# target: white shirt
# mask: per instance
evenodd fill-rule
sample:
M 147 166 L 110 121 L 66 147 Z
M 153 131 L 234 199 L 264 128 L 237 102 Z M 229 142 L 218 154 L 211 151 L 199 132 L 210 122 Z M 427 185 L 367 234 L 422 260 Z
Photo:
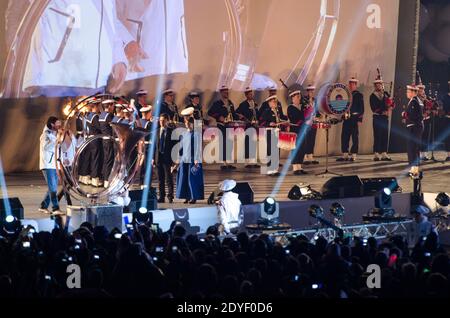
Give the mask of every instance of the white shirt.
M 238 197 L 238 194 L 230 191 L 224 193 L 220 200 L 218 204 L 218 216 L 219 222 L 224 226 L 225 232 L 229 233 L 231 228 L 235 228 L 235 227 L 239 226 L 239 215 L 241 208 L 241 202 Z M 236 223 L 229 223 L 234 222 Z
M 72 135 L 71 137 L 71 141 L 69 145 L 67 145 L 64 141 L 61 145 L 61 147 L 62 161 L 64 166 L 72 166 L 75 155 L 77 143 L 77 141 Z
M 106 85 L 113 66 L 118 63 L 128 63 L 124 50 L 125 45 L 134 39 L 118 19 L 116 13 L 116 0 L 51 0 L 41 16 L 33 33 L 30 48 L 23 84 L 23 90 L 35 86 L 58 86 L 92 88 L 98 88 Z M 67 29 L 70 25 L 68 18 L 55 10 L 70 14 L 76 18 L 65 46 L 62 42 Z M 58 61 L 52 62 L 56 57 L 61 44 L 64 48 Z
M 117 2 L 117 14 L 119 19 L 127 29 L 136 41 L 137 40 L 138 28 L 138 24 L 128 20 L 143 21 L 141 33 L 140 45 L 147 57 L 139 61 L 138 65 L 142 67 L 143 71 L 138 73 L 129 71 L 127 75 L 128 80 L 154 75 L 177 73 L 188 73 L 188 48 L 186 40 L 184 5 L 184 0 L 154 0 L 150 1 L 140 0 L 129 1 L 123 0 Z
M 56 169 L 55 153 L 56 145 L 56 132 L 50 129 L 45 126 L 42 133 L 40 137 L 40 151 L 39 168 L 40 170 L 47 169 Z

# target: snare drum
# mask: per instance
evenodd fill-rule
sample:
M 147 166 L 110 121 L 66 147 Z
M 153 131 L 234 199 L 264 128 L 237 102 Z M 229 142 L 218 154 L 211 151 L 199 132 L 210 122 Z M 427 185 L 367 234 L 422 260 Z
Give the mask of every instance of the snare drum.
M 279 134 L 278 144 L 278 148 L 286 150 L 292 150 L 296 148 L 297 134 L 292 132 L 284 132 L 280 131 Z
M 226 128 L 234 128 L 236 129 L 241 128 L 245 130 L 246 126 L 247 128 L 247 123 L 244 121 L 229 121 L 231 122 L 226 122 L 225 125 Z
M 331 124 L 325 122 L 315 121 L 314 122 L 312 127 L 318 129 L 329 129 L 331 128 Z

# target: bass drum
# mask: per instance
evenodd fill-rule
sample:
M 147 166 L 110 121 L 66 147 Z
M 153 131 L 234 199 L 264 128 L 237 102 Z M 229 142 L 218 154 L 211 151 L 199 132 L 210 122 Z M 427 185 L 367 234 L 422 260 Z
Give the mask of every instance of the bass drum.
M 336 83 L 332 84 L 326 84 L 321 87 L 318 94 L 319 100 L 319 112 L 326 115 L 339 116 L 343 114 L 348 111 L 351 106 L 352 100 L 352 95 L 350 91 L 347 86 L 341 83 Z

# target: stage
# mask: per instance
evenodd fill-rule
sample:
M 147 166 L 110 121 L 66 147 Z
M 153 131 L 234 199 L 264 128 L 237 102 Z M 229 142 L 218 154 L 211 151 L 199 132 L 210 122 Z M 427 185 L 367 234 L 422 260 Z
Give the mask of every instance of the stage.
M 261 175 L 259 169 L 246 169 L 243 164 L 236 165 L 237 169 L 227 172 L 221 171 L 218 165 L 205 165 L 205 200 L 197 201 L 196 205 L 185 205 L 182 200 L 175 199 L 173 204 L 166 203 L 158 204 L 158 209 L 172 209 L 202 207 L 207 206 L 206 199 L 219 182 L 225 179 L 233 179 L 239 182 L 245 181 L 249 182 L 254 192 L 255 202 L 260 202 L 271 193 L 279 177 L 272 177 Z M 389 162 L 380 161 L 374 163 L 372 155 L 360 155 L 356 162 L 336 162 L 336 156 L 330 157 L 329 166 L 330 171 L 346 175 L 357 175 L 361 177 L 396 177 L 403 192 L 412 192 L 412 182 L 410 178 L 403 176 L 407 168 L 406 154 L 391 154 L 393 161 Z M 18 197 L 24 206 L 24 217 L 34 219 L 49 217 L 36 211 L 47 189 L 42 173 L 38 172 L 17 173 L 5 175 L 9 197 Z M 325 169 L 325 157 L 318 157 L 319 165 L 308 165 L 303 167 L 309 174 L 301 176 L 293 176 L 291 169 L 280 184 L 279 191 L 273 196 L 280 201 L 286 201 L 288 192 L 294 184 L 301 182 L 309 183 L 313 189 L 320 191 L 322 186 L 332 175 L 318 176 L 314 175 L 321 172 Z M 429 161 L 421 165 L 424 175 L 422 182 L 422 191 L 436 193 L 444 191 L 450 193 L 450 163 L 434 163 Z M 444 153 L 439 152 L 434 155 L 441 159 L 446 158 Z M 62 198 L 61 205 L 62 211 L 66 210 L 65 200 Z M 157 187 L 157 180 L 154 179 L 152 185 Z

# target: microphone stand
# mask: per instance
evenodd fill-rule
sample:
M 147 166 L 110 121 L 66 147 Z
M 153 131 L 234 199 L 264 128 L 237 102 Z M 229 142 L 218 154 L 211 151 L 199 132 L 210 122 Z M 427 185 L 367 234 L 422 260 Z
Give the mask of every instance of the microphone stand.
M 325 122 L 327 123 L 326 130 L 326 154 L 325 167 L 325 171 L 324 171 L 320 173 L 316 174 L 316 176 L 321 176 L 321 175 L 325 177 L 325 175 L 329 174 L 337 176 L 344 176 L 341 174 L 335 173 L 328 170 L 329 148 L 329 130 L 331 127 L 331 123 L 328 127 L 328 115 L 325 115 Z

